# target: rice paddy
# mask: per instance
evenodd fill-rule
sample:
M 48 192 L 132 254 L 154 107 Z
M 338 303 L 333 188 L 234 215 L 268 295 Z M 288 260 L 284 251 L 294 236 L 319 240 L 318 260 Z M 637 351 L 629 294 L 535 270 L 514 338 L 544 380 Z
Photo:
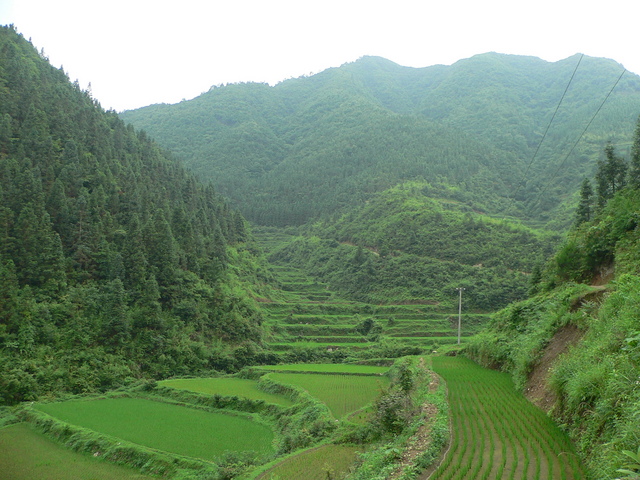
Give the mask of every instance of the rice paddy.
M 268 455 L 273 453 L 272 442 L 274 433 L 268 427 L 244 417 L 212 412 L 138 398 L 113 398 L 107 399 L 62 402 L 36 405 L 35 408 L 65 422 L 86 428 L 140 445 L 172 453 L 214 461 L 226 451 L 254 451 L 260 454 Z
M 303 372 L 326 373 L 361 375 L 382 375 L 388 371 L 390 367 L 385 367 L 362 365 L 338 364 L 282 364 L 280 365 L 270 365 L 254 367 L 255 369 L 264 370 L 288 372 Z
M 270 378 L 279 383 L 295 385 L 301 387 L 311 395 L 327 405 L 335 419 L 339 419 L 372 403 L 382 390 L 389 385 L 388 377 L 335 374 L 319 374 L 275 372 L 270 374 Z
M 143 476 L 139 471 L 109 463 L 89 455 L 80 454 L 64 448 L 35 430 L 27 424 L 22 423 L 13 425 L 0 429 L 0 478 L 4 480 L 32 480 L 36 479 L 57 480 L 150 480 L 154 477 Z
M 159 386 L 205 394 L 227 396 L 235 396 L 255 400 L 262 400 L 266 402 L 284 406 L 290 406 L 294 403 L 285 396 L 265 392 L 259 389 L 258 382 L 254 380 L 229 377 L 222 377 L 218 378 L 198 378 L 165 380 L 157 383 Z
M 344 478 L 354 461 L 359 450 L 358 447 L 339 445 L 325 445 L 318 448 L 314 448 L 288 458 L 256 478 L 260 480 L 282 479 L 293 480 L 325 480 L 329 478 L 336 480 Z
M 456 480 L 460 479 L 479 480 L 493 479 L 554 480 L 576 480 L 584 478 L 584 471 L 567 436 L 556 426 L 546 414 L 533 405 L 514 389 L 510 376 L 506 374 L 482 368 L 471 361 L 460 357 L 433 357 L 433 369 L 447 381 L 452 422 L 452 435 L 451 444 L 441 464 L 430 478 L 434 480 Z

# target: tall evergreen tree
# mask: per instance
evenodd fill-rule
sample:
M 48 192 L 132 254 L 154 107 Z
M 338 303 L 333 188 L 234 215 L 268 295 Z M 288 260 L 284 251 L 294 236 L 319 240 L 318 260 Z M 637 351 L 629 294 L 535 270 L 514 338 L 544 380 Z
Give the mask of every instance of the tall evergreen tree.
M 596 184 L 598 207 L 602 208 L 606 203 L 610 199 L 620 190 L 625 186 L 626 182 L 627 165 L 624 159 L 616 154 L 615 149 L 612 143 L 608 142 L 605 148 L 605 159 L 598 162 L 598 169 L 596 175 Z
M 16 233 L 20 241 L 14 254 L 21 284 L 37 287 L 46 287 L 52 293 L 64 284 L 64 263 L 61 243 L 58 234 L 52 231 L 48 214 L 41 209 L 35 208 L 30 204 L 26 204 L 16 221 Z
M 593 196 L 594 192 L 590 181 L 586 177 L 582 183 L 580 191 L 580 200 L 577 208 L 575 225 L 579 225 L 590 220 L 592 215 Z
M 637 121 L 635 130 L 633 143 L 631 151 L 631 158 L 629 174 L 629 182 L 632 188 L 636 189 L 640 189 L 640 115 Z
M 148 221 L 143 231 L 146 252 L 147 252 L 149 263 L 152 268 L 160 289 L 162 300 L 165 305 L 169 304 L 171 300 L 171 286 L 176 282 L 176 270 L 178 269 L 179 255 L 178 246 L 166 217 L 164 210 L 160 209 Z

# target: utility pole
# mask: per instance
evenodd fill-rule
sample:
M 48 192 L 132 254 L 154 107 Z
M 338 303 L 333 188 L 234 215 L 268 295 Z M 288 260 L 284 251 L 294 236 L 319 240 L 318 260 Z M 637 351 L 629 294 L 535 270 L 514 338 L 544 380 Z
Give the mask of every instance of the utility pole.
M 459 306 L 458 327 L 458 345 L 460 345 L 461 341 L 461 316 L 462 296 L 462 292 L 466 289 L 462 287 L 456 288 L 456 290 L 459 291 Z

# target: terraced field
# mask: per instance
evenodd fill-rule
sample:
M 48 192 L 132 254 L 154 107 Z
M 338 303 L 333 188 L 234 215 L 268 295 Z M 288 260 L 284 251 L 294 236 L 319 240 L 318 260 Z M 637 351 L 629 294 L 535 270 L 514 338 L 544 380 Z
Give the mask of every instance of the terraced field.
M 429 478 L 433 480 L 479 480 L 486 479 L 559 480 L 575 480 L 586 478 L 583 469 L 568 438 L 552 421 L 546 414 L 534 406 L 514 389 L 510 377 L 506 374 L 482 368 L 471 361 L 461 357 L 433 357 L 433 369 L 447 381 L 452 422 L 452 441 L 442 463 Z
M 299 480 L 321 480 L 342 478 L 352 465 L 359 450 L 358 447 L 341 445 L 325 445 L 318 448 L 313 448 L 286 459 L 257 477 L 257 480 L 274 480 L 278 479 Z
M 136 469 L 119 466 L 88 455 L 80 454 L 64 448 L 25 423 L 13 425 L 0 429 L 0 478 L 4 480 L 32 480 L 36 479 L 59 480 L 151 480 L 158 477 L 144 476 Z
M 274 372 L 268 375 L 271 379 L 279 383 L 293 385 L 303 388 L 311 395 L 327 405 L 334 418 L 339 419 L 365 407 L 373 402 L 383 389 L 389 385 L 388 377 L 365 375 L 333 374 L 293 373 Z
M 390 368 L 386 367 L 363 365 L 339 364 L 280 364 L 278 365 L 265 365 L 253 367 L 256 370 L 263 370 L 284 372 L 305 373 L 343 374 L 358 375 L 381 375 L 387 372 Z
M 265 392 L 259 389 L 257 381 L 248 379 L 222 377 L 220 378 L 205 378 L 171 379 L 158 382 L 159 386 L 205 394 L 209 395 L 234 396 L 245 398 L 252 400 L 262 400 L 267 403 L 271 403 L 283 406 L 290 406 L 294 403 L 284 396 Z
M 298 270 L 290 266 L 275 266 L 274 272 L 282 283 L 288 298 L 286 302 L 278 302 L 262 304 L 267 314 L 267 321 L 275 335 L 269 345 L 275 350 L 285 350 L 296 346 L 318 346 L 338 348 L 343 347 L 364 348 L 373 338 L 356 330 L 357 324 L 366 319 L 371 319 L 381 327 L 380 336 L 396 340 L 405 344 L 429 347 L 433 346 L 457 343 L 457 315 L 438 312 L 430 305 L 386 305 L 374 306 L 340 299 L 335 293 L 328 291 L 326 285 L 315 283 Z M 467 337 L 477 332 L 479 324 L 485 319 L 483 315 L 465 315 L 465 328 L 462 337 Z
M 151 448 L 180 455 L 214 461 L 226 451 L 255 451 L 263 455 L 273 454 L 272 441 L 274 437 L 272 430 L 265 425 L 250 420 L 243 416 L 209 412 L 177 405 L 137 398 L 111 398 L 104 399 L 61 402 L 57 403 L 38 404 L 34 408 L 65 422 Z
M 281 286 L 284 300 L 262 304 L 272 335 L 269 344 L 272 349 L 282 351 L 296 347 L 355 348 L 366 348 L 374 340 L 384 338 L 395 340 L 403 344 L 429 348 L 457 343 L 457 312 L 442 312 L 437 306 L 424 304 L 416 305 L 395 304 L 373 305 L 346 300 L 330 290 L 327 285 L 312 279 L 299 269 L 287 264 L 272 265 L 272 270 Z M 463 319 L 462 339 L 475 335 L 487 315 L 464 313 Z M 256 236 L 265 251 L 276 248 L 278 244 L 286 239 L 286 234 L 258 232 Z M 358 324 L 367 319 L 373 320 L 382 330 L 376 335 L 366 335 L 356 330 Z

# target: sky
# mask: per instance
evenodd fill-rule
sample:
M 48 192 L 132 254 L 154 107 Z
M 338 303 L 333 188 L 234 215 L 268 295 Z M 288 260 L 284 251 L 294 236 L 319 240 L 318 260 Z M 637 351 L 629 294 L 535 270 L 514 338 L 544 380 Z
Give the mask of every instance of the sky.
M 640 5 L 636 0 L 608 0 L 604 2 L 567 0 L 321 0 L 0 0 L 0 25 L 11 24 L 49 58 L 54 67 L 63 67 L 72 81 L 78 80 L 82 88 L 91 88 L 92 95 L 106 109 L 121 111 L 158 103 L 176 103 L 199 95 L 215 85 L 251 81 L 275 84 L 283 80 L 311 74 L 355 60 L 366 55 L 380 56 L 404 66 L 423 67 L 439 64 L 449 65 L 461 59 L 488 52 L 535 56 L 548 61 L 557 61 L 578 53 L 616 60 L 632 73 L 640 74 L 640 57 L 637 22 Z

